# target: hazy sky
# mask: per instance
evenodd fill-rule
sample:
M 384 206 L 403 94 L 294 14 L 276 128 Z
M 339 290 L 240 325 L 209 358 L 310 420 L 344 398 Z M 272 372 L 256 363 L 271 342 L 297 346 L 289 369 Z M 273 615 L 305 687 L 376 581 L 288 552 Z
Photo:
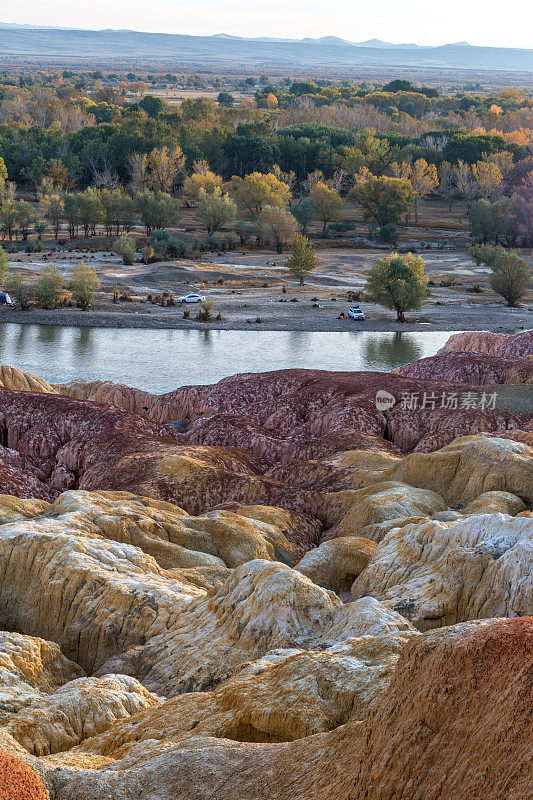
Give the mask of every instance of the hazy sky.
M 185 3 L 167 0 L 63 0 L 26 0 L 20 7 L 10 3 L 9 8 L 0 9 L 0 21 L 95 29 L 108 28 L 204 35 L 224 32 L 244 36 L 278 36 L 294 38 L 334 35 L 353 41 L 360 41 L 375 37 L 394 42 L 413 42 L 421 44 L 441 44 L 456 41 L 466 41 L 479 45 L 533 47 L 533 14 L 531 0 L 510 0 L 503 4 L 490 0 L 449 0 L 442 2 L 427 0 L 335 0 L 269 0 L 263 3 L 256 0 L 197 0 Z

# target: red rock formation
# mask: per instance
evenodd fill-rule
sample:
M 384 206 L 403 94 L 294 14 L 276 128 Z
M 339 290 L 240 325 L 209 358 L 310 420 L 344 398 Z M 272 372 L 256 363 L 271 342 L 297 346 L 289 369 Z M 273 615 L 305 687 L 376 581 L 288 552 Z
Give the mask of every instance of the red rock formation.
M 512 383 L 517 384 L 524 384 L 533 382 L 533 357 L 529 356 L 522 358 L 513 358 L 469 352 L 447 351 L 403 366 L 394 371 L 398 374 L 411 377 L 481 385 L 488 385 Z
M 49 794 L 38 776 L 24 761 L 13 754 L 0 749 L 0 800 L 49 800 Z
M 454 351 L 468 351 L 508 358 L 521 358 L 533 354 L 533 330 L 528 330 L 512 336 L 501 333 L 494 333 L 483 331 L 464 332 L 452 335 L 439 352 Z

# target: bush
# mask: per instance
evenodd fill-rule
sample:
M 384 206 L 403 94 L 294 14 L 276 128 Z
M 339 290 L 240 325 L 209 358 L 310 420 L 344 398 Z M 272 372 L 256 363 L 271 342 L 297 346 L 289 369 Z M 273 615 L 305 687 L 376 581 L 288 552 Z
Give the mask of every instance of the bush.
M 530 264 L 515 251 L 509 251 L 499 256 L 496 260 L 492 267 L 492 274 L 490 278 L 490 283 L 493 290 L 502 296 L 506 300 L 508 307 L 517 307 L 521 298 L 526 294 L 530 284 L 532 272 Z
M 52 265 L 48 265 L 44 270 L 37 282 L 35 288 L 35 296 L 38 302 L 46 309 L 53 309 L 57 307 L 58 303 L 58 293 L 63 287 L 63 279 L 61 274 L 57 268 Z
M 100 289 L 101 283 L 94 268 L 88 266 L 84 261 L 80 261 L 75 269 L 72 277 L 71 286 L 72 294 L 74 299 L 82 310 L 87 310 L 91 305 L 94 299 L 96 292 Z
M 125 233 L 114 241 L 113 247 L 114 252 L 121 256 L 124 264 L 127 265 L 131 265 L 134 263 L 136 251 L 136 240 L 131 236 Z
M 391 244 L 394 246 L 396 245 L 399 239 L 400 235 L 399 231 L 396 225 L 392 223 L 388 223 L 379 227 L 378 237 L 383 241 Z
M 152 263 L 155 255 L 154 250 L 152 246 L 145 246 L 142 250 L 143 263 L 146 264 Z
M 197 321 L 202 322 L 206 322 L 211 320 L 214 307 L 214 303 L 211 299 L 201 304 L 198 311 L 197 317 Z
M 187 247 L 185 242 L 171 234 L 168 230 L 156 230 L 151 237 L 151 245 L 156 255 L 162 259 L 169 258 L 180 258 L 185 256 L 187 251 Z
M 334 223 L 330 223 L 328 226 L 328 230 L 334 233 L 339 234 L 354 230 L 356 226 L 354 221 L 348 219 L 343 221 Z
M 445 287 L 450 287 L 454 285 L 457 281 L 457 277 L 455 273 L 451 273 L 445 277 L 440 283 L 440 286 Z
M 12 275 L 6 282 L 6 290 L 18 304 L 22 310 L 27 310 L 34 297 L 34 287 L 23 274 L 19 272 Z

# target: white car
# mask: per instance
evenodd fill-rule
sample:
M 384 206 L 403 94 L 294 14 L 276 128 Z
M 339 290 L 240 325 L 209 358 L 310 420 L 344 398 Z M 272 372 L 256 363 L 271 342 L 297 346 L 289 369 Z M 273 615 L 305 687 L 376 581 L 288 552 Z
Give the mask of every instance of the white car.
M 365 315 L 359 306 L 360 305 L 355 305 L 349 309 L 348 313 L 349 317 L 355 320 L 360 320 L 365 321 Z
M 197 303 L 204 302 L 206 298 L 205 297 L 195 293 L 182 296 L 177 299 L 177 303 Z

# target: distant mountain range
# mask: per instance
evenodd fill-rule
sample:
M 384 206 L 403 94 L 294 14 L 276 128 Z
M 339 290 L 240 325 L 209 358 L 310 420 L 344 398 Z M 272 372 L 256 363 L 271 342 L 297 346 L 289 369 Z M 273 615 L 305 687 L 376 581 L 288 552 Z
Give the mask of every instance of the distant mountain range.
M 394 44 L 376 39 L 353 43 L 334 36 L 296 40 L 267 37 L 248 39 L 223 33 L 212 36 L 195 36 L 175 34 L 147 33 L 125 30 L 100 30 L 96 31 L 20 25 L 0 22 L 0 56 L 31 56 L 45 58 L 63 57 L 95 60 L 116 58 L 123 61 L 143 59 L 147 61 L 183 62 L 201 65 L 239 65 L 252 68 L 281 67 L 339 67 L 358 66 L 428 68 L 513 71 L 533 73 L 533 49 L 480 47 L 461 42 L 434 47 L 411 44 Z

